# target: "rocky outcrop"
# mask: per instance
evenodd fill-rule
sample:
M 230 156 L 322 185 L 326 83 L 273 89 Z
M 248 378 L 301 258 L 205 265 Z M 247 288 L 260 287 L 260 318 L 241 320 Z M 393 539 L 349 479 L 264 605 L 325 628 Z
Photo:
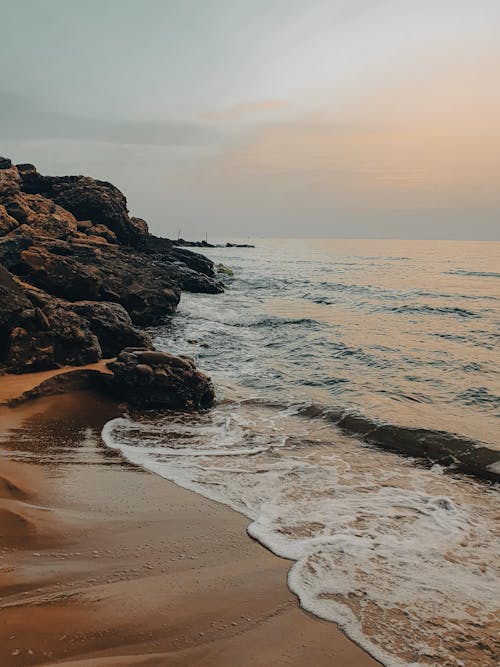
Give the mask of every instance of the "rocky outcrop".
M 39 194 L 43 195 L 73 214 L 77 220 L 91 220 L 94 225 L 103 225 L 114 233 L 120 242 L 133 245 L 141 235 L 147 234 L 147 226 L 136 222 L 129 217 L 126 199 L 119 189 L 110 183 L 83 176 L 66 176 L 62 177 L 42 176 L 33 165 L 18 165 L 24 192 L 31 194 Z
M 223 291 L 211 261 L 195 253 L 174 247 L 171 241 L 150 235 L 145 220 L 129 216 L 126 199 L 118 189 L 109 183 L 84 176 L 54 177 L 41 175 L 32 164 L 13 165 L 7 158 L 0 158 L 0 281 L 0 369 L 17 373 L 55 368 L 67 365 L 83 365 L 117 355 L 124 348 L 140 348 L 143 352 L 152 348 L 151 338 L 136 326 L 154 325 L 175 312 L 182 290 L 216 293 Z M 158 405 L 199 406 L 208 404 L 209 381 L 195 370 L 191 361 L 166 361 L 152 372 L 156 380 L 147 384 L 150 396 L 145 402 Z M 134 373 L 126 372 L 128 387 L 135 386 Z
M 144 408 L 183 409 L 201 409 L 210 407 L 214 400 L 214 390 L 210 379 L 196 368 L 193 360 L 186 356 L 175 356 L 167 353 L 134 348 L 125 348 L 115 361 L 108 363 L 108 368 L 113 372 L 114 378 L 112 383 L 113 391 L 132 406 Z

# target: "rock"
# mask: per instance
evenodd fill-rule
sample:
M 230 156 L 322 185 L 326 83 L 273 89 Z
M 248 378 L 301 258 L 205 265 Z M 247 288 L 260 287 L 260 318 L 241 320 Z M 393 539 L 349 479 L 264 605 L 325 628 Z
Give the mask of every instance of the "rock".
M 152 343 L 148 334 L 134 327 L 126 310 L 120 305 L 116 303 L 87 301 L 81 301 L 68 305 L 72 310 L 86 319 L 92 332 L 98 337 L 103 356 L 107 358 L 116 356 L 124 347 L 133 346 L 148 348 L 152 348 Z
M 77 229 L 80 231 L 84 231 L 84 232 L 92 227 L 93 227 L 93 225 L 92 221 L 88 220 L 78 220 L 77 223 Z
M 224 288 L 221 282 L 215 279 L 184 266 L 180 266 L 178 273 L 178 283 L 181 289 L 187 291 L 197 293 L 199 292 L 213 294 L 222 293 Z
M 34 313 L 23 327 L 17 327 L 12 330 L 8 338 L 5 365 L 10 372 L 17 373 L 51 369 L 68 365 L 78 366 L 96 362 L 102 355 L 97 337 L 91 332 L 86 322 L 75 314 L 60 307 L 50 309 L 44 313 L 49 324 L 49 330 L 40 325 L 40 318 Z
M 30 300 L 26 297 L 9 272 L 4 267 L 0 265 L 0 358 L 6 354 L 6 348 L 8 337 L 12 329 L 20 319 L 21 313 L 25 310 L 32 308 Z
M 139 236 L 144 236 L 148 235 L 149 231 L 148 229 L 148 225 L 146 221 L 140 218 L 136 217 L 131 217 L 130 222 L 133 227 L 136 231 Z
M 85 389 L 100 389 L 105 387 L 111 376 L 98 370 L 90 369 L 82 369 L 58 373 L 31 389 L 26 391 L 19 396 L 8 401 L 8 405 L 13 407 L 32 399 L 47 396 Z
M 117 243 L 117 238 L 115 234 L 107 227 L 105 225 L 99 224 L 91 227 L 87 229 L 87 233 L 90 235 L 101 237 L 106 241 L 110 243 Z
M 16 219 L 9 215 L 4 205 L 0 205 L 0 237 L 3 236 L 20 225 Z
M 19 225 L 27 224 L 38 234 L 52 238 L 56 238 L 64 239 L 77 232 L 77 223 L 75 218 L 70 212 L 59 206 L 49 199 L 40 195 L 28 195 L 23 193 L 15 196 L 6 206 L 7 213 L 18 221 Z
M 141 226 L 131 220 L 128 214 L 126 198 L 118 189 L 110 183 L 83 176 L 69 176 L 59 177 L 43 176 L 36 171 L 28 170 L 21 170 L 23 190 L 30 194 L 40 194 L 49 198 L 70 212 L 79 220 L 91 220 L 94 225 L 103 225 L 110 229 L 121 243 L 134 245 L 141 236 L 147 232 L 143 231 Z
M 138 407 L 173 409 L 197 409 L 210 407 L 213 403 L 215 396 L 211 381 L 206 375 L 197 370 L 192 359 L 185 357 L 179 357 L 167 353 L 134 348 L 127 348 L 118 355 L 117 360 L 106 364 L 113 373 L 114 377 L 112 385 L 114 392 L 132 405 Z
M 172 246 L 172 241 L 149 235 L 146 221 L 128 216 L 125 196 L 110 183 L 82 176 L 64 177 L 47 177 L 40 174 L 32 164 L 13 166 L 7 158 L 0 158 L 0 262 L 14 275 L 5 279 L 0 296 L 1 339 L 0 366 L 16 372 L 57 367 L 63 364 L 83 364 L 98 359 L 102 353 L 110 357 L 125 347 L 137 346 L 143 351 L 152 347 L 150 337 L 133 325 L 151 325 L 174 313 L 179 301 L 181 289 L 211 293 L 223 292 L 223 285 L 216 279 L 212 262 L 198 254 Z M 137 364 L 136 376 L 165 384 L 173 366 L 189 376 L 195 371 L 192 361 L 176 357 L 167 362 L 165 356 L 160 365 L 144 360 Z M 193 405 L 202 400 L 194 396 Z
M 218 263 L 216 267 L 216 272 L 219 274 L 227 275 L 229 276 L 233 276 L 234 274 L 233 270 L 229 267 L 228 267 L 221 263 Z
M 179 300 L 179 272 L 173 267 L 154 263 L 146 257 L 132 252 L 126 252 L 118 246 L 85 244 L 84 243 L 72 244 L 61 242 L 53 242 L 30 248 L 21 254 L 21 259 L 17 274 L 53 295 L 71 301 L 89 300 L 94 301 L 107 301 L 121 304 L 128 312 L 132 320 L 138 324 L 147 325 L 157 323 L 164 315 L 173 313 Z
M 0 169 L 0 204 L 7 205 L 16 195 L 20 194 L 22 182 L 16 167 L 11 166 Z
M 171 258 L 180 261 L 190 269 L 201 273 L 211 277 L 215 276 L 214 264 L 211 260 L 204 256 L 186 249 L 174 246 L 173 246 L 169 254 Z
M 16 235 L 0 238 L 0 263 L 9 270 L 14 266 L 18 264 L 20 260 L 21 252 L 31 246 L 32 242 L 30 238 L 24 236 Z

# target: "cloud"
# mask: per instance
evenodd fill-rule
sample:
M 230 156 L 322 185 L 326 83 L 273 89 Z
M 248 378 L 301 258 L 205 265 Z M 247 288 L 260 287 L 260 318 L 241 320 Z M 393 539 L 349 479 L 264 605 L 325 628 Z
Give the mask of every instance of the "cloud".
M 235 105 L 224 111 L 218 112 L 204 112 L 199 114 L 200 117 L 206 120 L 215 121 L 235 121 L 240 120 L 242 116 L 250 112 L 271 111 L 288 107 L 289 103 L 283 100 L 262 100 L 264 101 L 242 103 Z
M 11 94 L 0 93 L 0 140 L 7 141 L 50 140 L 84 140 L 102 142 L 113 144 L 135 144 L 157 146 L 200 146 L 221 145 L 231 138 L 227 133 L 209 123 L 185 119 L 167 118 L 163 121 L 135 120 L 115 118 L 91 118 L 63 113 L 46 106 L 40 100 Z

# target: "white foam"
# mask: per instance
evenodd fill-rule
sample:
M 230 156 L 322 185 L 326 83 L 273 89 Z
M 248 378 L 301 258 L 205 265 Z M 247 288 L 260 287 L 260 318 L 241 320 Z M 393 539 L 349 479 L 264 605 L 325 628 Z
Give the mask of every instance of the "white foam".
M 105 444 L 122 452 L 127 459 L 208 498 L 221 502 L 250 517 L 249 534 L 280 556 L 294 560 L 287 582 L 306 610 L 341 625 L 349 636 L 389 667 L 475 664 L 494 667 L 494 658 L 484 651 L 478 663 L 475 642 L 487 635 L 500 595 L 495 569 L 499 543 L 492 538 L 495 509 L 494 492 L 474 481 L 444 476 L 441 469 L 424 470 L 395 455 L 370 449 L 320 424 L 293 416 L 293 409 L 279 412 L 258 406 L 225 403 L 208 415 L 187 417 L 116 419 L 105 425 L 102 435 Z

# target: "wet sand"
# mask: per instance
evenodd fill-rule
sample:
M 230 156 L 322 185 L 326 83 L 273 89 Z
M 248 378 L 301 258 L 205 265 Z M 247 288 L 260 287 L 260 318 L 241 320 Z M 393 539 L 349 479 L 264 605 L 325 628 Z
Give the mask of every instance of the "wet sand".
M 352 642 L 334 625 L 304 613 L 285 584 L 289 561 L 275 557 L 246 535 L 247 520 L 226 507 L 210 501 L 129 464 L 103 446 L 99 438 L 103 423 L 119 413 L 116 404 L 87 391 L 37 399 L 16 408 L 0 407 L 0 663 L 3 667 L 32 665 L 113 666 L 126 665 L 268 666 L 273 665 L 364 667 L 378 664 Z M 0 392 L 4 400 L 34 385 L 28 376 L 0 377 Z

